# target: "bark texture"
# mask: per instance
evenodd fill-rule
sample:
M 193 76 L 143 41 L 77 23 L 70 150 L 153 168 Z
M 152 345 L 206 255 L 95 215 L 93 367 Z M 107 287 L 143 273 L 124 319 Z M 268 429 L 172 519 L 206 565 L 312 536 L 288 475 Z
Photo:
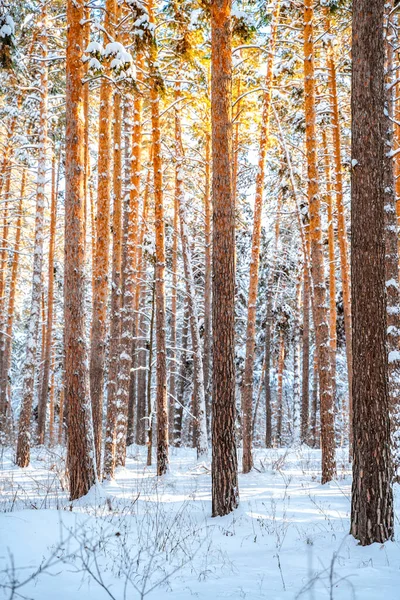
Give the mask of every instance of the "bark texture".
M 393 505 L 391 477 L 388 371 L 386 344 L 385 242 L 385 125 L 385 83 L 384 4 L 378 0 L 360 0 L 353 4 L 353 43 L 352 110 L 352 250 L 351 259 L 353 326 L 353 475 L 351 521 L 351 533 L 363 545 L 385 541 L 393 537 Z
M 313 19 L 313 0 L 304 0 L 304 70 L 305 104 L 306 142 L 309 213 L 310 218 L 309 231 L 311 255 L 311 273 L 314 296 L 314 321 L 319 374 L 320 400 L 322 464 L 322 484 L 330 481 L 336 474 L 335 452 L 333 384 L 332 377 L 330 343 L 326 288 L 325 281 L 320 205 L 320 193 L 318 179 L 318 168 L 316 122 L 315 77 L 314 60 Z
M 86 494 L 95 481 L 96 472 L 91 407 L 89 396 L 85 317 L 85 240 L 84 217 L 84 154 L 83 89 L 81 81 L 84 71 L 82 59 L 83 47 L 83 29 L 80 24 L 84 17 L 84 0 L 67 0 L 67 21 L 68 25 L 66 73 L 67 79 L 66 102 L 66 185 L 65 208 L 65 263 L 64 286 L 64 312 L 65 328 L 64 333 L 65 353 L 65 402 L 68 407 L 68 435 L 67 462 L 70 484 L 70 500 L 76 499 Z M 62 432 L 63 417 L 61 408 L 65 403 L 60 398 L 60 432 Z
M 222 516 L 228 514 L 238 506 L 239 499 L 235 429 L 236 408 L 235 402 L 235 211 L 232 189 L 232 133 L 231 110 L 232 80 L 231 25 L 231 0 L 214 0 L 211 5 L 212 78 L 211 82 L 212 150 L 213 172 L 212 176 L 213 212 L 213 286 L 212 291 L 213 355 L 212 470 L 212 516 Z

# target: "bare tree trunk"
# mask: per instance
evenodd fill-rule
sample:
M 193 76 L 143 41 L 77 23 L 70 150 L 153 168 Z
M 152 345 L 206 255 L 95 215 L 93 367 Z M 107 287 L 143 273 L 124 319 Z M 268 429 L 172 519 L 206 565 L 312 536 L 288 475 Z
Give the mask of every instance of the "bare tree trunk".
M 169 439 L 168 424 L 167 381 L 166 350 L 166 316 L 165 293 L 165 233 L 161 142 L 160 115 L 160 103 L 157 67 L 157 47 L 153 43 L 150 60 L 151 88 L 150 93 L 153 155 L 154 189 L 155 221 L 156 273 L 155 281 L 156 311 L 156 372 L 157 440 L 157 475 L 161 476 L 167 472 L 169 461 L 169 452 L 168 443 Z M 154 24 L 153 1 L 150 0 L 148 7 L 150 22 Z
M 94 267 L 93 311 L 92 318 L 90 358 L 90 390 L 92 406 L 97 470 L 98 477 L 101 471 L 101 461 L 104 393 L 105 365 L 107 322 L 107 308 L 109 289 L 108 280 L 109 276 L 110 216 L 111 184 L 112 144 L 112 107 L 113 87 L 109 77 L 102 77 L 100 88 L 99 121 L 97 206 L 96 217 L 96 239 Z M 104 31 L 104 46 L 109 42 L 109 35 L 113 37 L 116 5 L 115 0 L 106 0 L 105 4 Z
M 328 224 L 328 237 L 329 291 L 329 332 L 330 338 L 331 360 L 332 378 L 334 389 L 336 389 L 335 381 L 336 379 L 336 349 L 337 345 L 336 332 L 336 322 L 337 318 L 336 301 L 336 280 L 335 257 L 334 215 L 332 194 L 333 192 L 331 180 L 331 174 L 328 143 L 325 129 L 323 127 L 321 133 L 323 142 L 324 164 L 326 191 L 326 197 Z
M 306 443 L 308 436 L 309 406 L 309 383 L 310 363 L 309 359 L 310 351 L 310 286 L 308 269 L 308 265 L 304 264 L 303 268 L 304 272 L 303 279 L 303 322 L 302 345 L 302 390 L 301 413 L 301 442 Z
M 151 394 L 152 375 L 153 355 L 154 322 L 155 320 L 156 307 L 155 288 L 155 281 L 153 281 L 152 290 L 151 318 L 150 325 L 149 351 L 148 362 L 147 400 L 147 462 L 147 466 L 151 466 L 152 462 L 153 429 L 154 416 L 153 413 L 153 406 Z
M 130 169 L 130 182 L 129 203 L 125 202 L 122 257 L 123 291 L 121 314 L 121 334 L 119 343 L 118 356 L 119 363 L 117 383 L 117 390 L 112 402 L 109 402 L 107 413 L 107 428 L 105 449 L 104 474 L 105 478 L 113 478 L 116 464 L 125 464 L 125 450 L 121 452 L 126 446 L 127 418 L 130 376 L 132 361 L 132 338 L 134 314 L 135 282 L 135 269 L 136 249 L 138 234 L 138 215 L 140 191 L 141 145 L 141 121 L 142 99 L 138 94 L 134 101 L 133 131 L 132 140 L 132 160 Z M 118 441 L 122 441 L 119 447 L 121 453 L 117 455 Z
M 47 60 L 48 28 L 46 4 L 42 4 L 41 18 L 42 26 L 40 38 L 41 46 L 41 91 L 40 114 L 39 147 L 36 204 L 35 231 L 31 304 L 28 325 L 28 334 L 26 348 L 26 357 L 24 366 L 23 377 L 22 405 L 19 420 L 19 427 L 16 458 L 16 464 L 21 467 L 27 467 L 30 461 L 31 429 L 31 418 L 35 379 L 36 357 L 40 316 L 42 285 L 43 241 L 45 193 L 47 154 L 47 144 L 48 116 L 47 112 L 48 98 L 48 65 Z
M 204 294 L 204 350 L 203 361 L 204 383 L 207 417 L 207 429 L 209 436 L 211 431 L 211 414 L 212 410 L 211 401 L 212 358 L 212 257 L 211 253 L 212 239 L 212 206 L 210 190 L 211 145 L 210 135 L 207 132 L 205 142 L 206 146 L 205 159 L 205 189 L 204 198 L 205 220 L 205 271 Z
M 204 380 L 199 323 L 194 277 L 190 251 L 188 235 L 186 223 L 186 213 L 182 191 L 178 195 L 181 235 L 182 251 L 184 266 L 186 286 L 193 352 L 194 399 L 196 422 L 196 445 L 198 458 L 207 455 L 208 451 L 206 412 L 204 386 Z
M 264 359 L 265 366 L 264 381 L 266 405 L 266 429 L 265 444 L 267 448 L 272 447 L 272 409 L 271 386 L 271 376 L 270 372 L 271 368 L 271 351 L 272 323 L 273 317 L 272 313 L 274 298 L 274 280 L 278 253 L 278 249 L 280 229 L 280 221 L 282 197 L 279 193 L 277 200 L 275 223 L 275 232 L 274 247 L 270 270 L 268 277 L 266 295 L 267 299 L 266 316 L 265 342 Z
M 150 171 L 149 169 L 146 185 L 143 204 L 142 224 L 140 236 L 140 267 L 138 272 L 140 281 L 139 286 L 140 298 L 138 327 L 139 347 L 137 361 L 138 374 L 137 377 L 137 407 L 136 430 L 136 443 L 143 445 L 146 443 L 146 398 L 147 364 L 147 356 L 148 352 L 147 345 L 147 335 L 148 328 L 147 321 L 147 317 L 145 309 L 146 305 L 146 257 L 143 251 L 144 237 L 148 226 L 147 222 L 148 216 L 148 200 L 150 184 Z
M 51 356 L 52 352 L 53 332 L 54 294 L 54 265 L 55 243 L 56 224 L 57 214 L 58 175 L 56 171 L 56 159 L 53 154 L 52 167 L 52 189 L 51 204 L 50 227 L 49 253 L 48 264 L 48 283 L 47 306 L 47 318 L 45 348 L 45 353 L 43 369 L 43 378 L 39 401 L 38 424 L 38 443 L 43 445 L 45 437 L 46 415 L 50 376 Z
M 86 494 L 96 480 L 96 469 L 91 408 L 88 381 L 85 315 L 85 260 L 84 199 L 84 159 L 83 144 L 84 138 L 82 77 L 84 73 L 82 58 L 83 44 L 83 30 L 80 24 L 84 17 L 84 0 L 67 0 L 67 58 L 66 65 L 67 85 L 66 108 L 66 186 L 65 209 L 65 270 L 64 281 L 65 401 L 68 407 L 68 438 L 67 461 L 70 483 L 70 500 L 76 499 Z M 59 441 L 62 436 L 64 399 L 62 388 L 60 402 L 60 430 Z
M 177 400 L 178 407 L 175 414 L 174 434 L 175 436 L 175 446 L 180 447 L 182 444 L 182 428 L 183 422 L 184 400 L 188 368 L 187 367 L 187 352 L 189 333 L 189 313 L 188 300 L 186 296 L 184 304 L 181 340 L 180 345 L 181 346 L 180 355 L 180 368 L 178 377 Z
M 338 96 L 337 89 L 335 55 L 331 37 L 328 36 L 328 44 L 327 59 L 328 73 L 329 97 L 331 102 L 332 118 L 332 135 L 334 156 L 335 172 L 335 188 L 337 213 L 338 241 L 340 256 L 340 261 L 344 314 L 346 345 L 346 351 L 348 374 L 349 396 L 350 446 L 352 438 L 352 371 L 352 328 L 351 305 L 350 274 L 346 222 L 346 217 L 344 207 L 343 180 L 341 153 L 341 133 Z M 327 31 L 330 32 L 330 24 L 329 9 L 324 9 L 325 13 L 325 20 Z
M 121 328 L 121 275 L 122 253 L 122 161 L 121 152 L 122 126 L 121 95 L 115 91 L 114 98 L 114 136 L 113 186 L 114 190 L 113 197 L 114 202 L 113 207 L 112 232 L 113 243 L 112 264 L 111 309 L 111 314 L 109 348 L 109 364 L 107 398 L 107 416 L 104 470 L 106 476 L 110 475 L 110 465 L 115 459 L 114 437 L 115 433 L 109 425 L 116 422 L 118 407 L 116 401 L 118 390 L 118 374 L 120 362 Z
M 22 228 L 23 206 L 26 183 L 26 170 L 24 167 L 22 174 L 19 203 L 18 208 L 14 246 L 11 269 L 11 274 L 7 314 L 6 331 L 6 335 L 2 337 L 2 352 L 0 390 L 0 434 L 4 435 L 8 433 L 9 427 L 8 421 L 10 408 L 8 400 L 9 390 L 9 373 L 11 365 L 13 331 L 15 300 L 16 296 L 20 255 L 21 234 Z
M 283 331 L 280 331 L 279 336 L 279 350 L 278 357 L 277 380 L 277 424 L 276 443 L 279 448 L 282 444 L 282 429 L 283 407 L 283 376 L 285 360 L 285 351 L 284 336 Z
M 179 197 L 183 184 L 180 171 L 182 167 L 181 160 L 181 140 L 179 140 L 180 133 L 180 120 L 178 111 L 175 108 L 175 161 L 174 202 L 173 229 L 172 262 L 172 279 L 171 302 L 170 339 L 170 361 L 168 414 L 169 414 L 169 443 L 174 444 L 174 429 L 176 393 L 176 372 L 177 354 L 176 350 L 177 336 L 176 324 L 177 318 L 177 313 L 178 253 L 179 223 Z M 179 83 L 176 84 L 175 97 L 179 101 L 180 95 Z
M 314 61 L 313 21 L 313 0 L 305 0 L 304 5 L 304 75 L 305 99 L 306 148 L 308 171 L 308 191 L 310 222 L 311 273 L 313 283 L 314 299 L 314 320 L 318 361 L 320 393 L 320 401 L 322 464 L 322 484 L 332 480 L 336 473 L 335 450 L 334 407 L 329 328 L 326 302 L 327 298 L 326 292 L 322 240 L 318 170 L 316 125 L 315 84 Z
M 313 379 L 312 396 L 312 400 L 310 420 L 310 434 L 311 446 L 314 448 L 318 447 L 317 440 L 317 415 L 318 411 L 319 389 L 319 380 L 318 373 L 319 375 L 318 366 L 317 354 L 315 351 L 313 362 Z
M 212 92 L 211 104 L 213 173 L 212 177 L 213 209 L 213 287 L 212 291 L 213 363 L 212 466 L 212 516 L 222 516 L 228 514 L 238 506 L 239 498 L 235 430 L 236 407 L 235 402 L 235 225 L 235 211 L 232 192 L 232 137 L 231 104 L 232 68 L 231 37 L 231 0 L 217 0 L 211 4 Z
M 353 65 L 352 88 L 352 229 L 351 233 L 352 249 L 351 273 L 353 318 L 353 475 L 351 521 L 351 534 L 364 546 L 375 542 L 382 543 L 393 537 L 393 508 L 389 410 L 388 365 L 386 343 L 385 238 L 385 166 L 387 121 L 384 114 L 386 97 L 385 89 L 384 4 L 378 0 L 360 0 L 353 4 L 353 34 L 352 47 Z
M 296 284 L 296 299 L 294 319 L 293 328 L 294 328 L 293 337 L 294 354 L 293 355 L 293 369 L 294 373 L 293 378 L 293 423 L 292 440 L 296 445 L 300 440 L 300 317 L 301 295 L 301 285 L 302 275 L 300 269 Z
M 244 374 L 242 388 L 243 447 L 243 460 L 242 465 L 243 473 L 248 473 L 253 467 L 252 448 L 252 424 L 253 402 L 253 382 L 255 357 L 256 325 L 256 313 L 258 286 L 261 231 L 266 154 L 269 136 L 270 110 L 271 106 L 274 58 L 280 10 L 280 0 L 276 0 L 271 28 L 270 46 L 267 61 L 267 71 L 265 83 L 266 91 L 264 95 L 260 139 L 254 210 L 254 218 L 249 279 L 249 290 L 247 310 L 246 347 Z

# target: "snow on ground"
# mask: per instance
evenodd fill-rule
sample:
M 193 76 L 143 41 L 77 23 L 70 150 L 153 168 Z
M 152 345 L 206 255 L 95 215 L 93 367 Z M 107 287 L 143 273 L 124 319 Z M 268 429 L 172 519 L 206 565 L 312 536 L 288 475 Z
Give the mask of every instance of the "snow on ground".
M 172 449 L 170 474 L 158 481 L 153 467 L 145 467 L 145 448 L 130 447 L 126 468 L 119 470 L 115 481 L 95 487 L 86 498 L 70 503 L 64 488 L 62 450 L 34 449 L 31 467 L 22 470 L 13 465 L 11 452 L 3 452 L 0 461 L 0 598 L 28 597 L 37 600 L 92 600 L 149 598 L 153 600 L 190 600 L 238 599 L 375 600 L 380 597 L 390 600 L 400 599 L 400 549 L 398 541 L 362 548 L 348 535 L 351 485 L 350 472 L 345 450 L 338 451 L 338 480 L 325 486 L 319 484 L 319 452 L 304 448 L 288 450 L 257 450 L 255 463 L 257 471 L 239 477 L 241 503 L 239 509 L 227 517 L 212 519 L 210 463 L 197 463 L 193 449 Z

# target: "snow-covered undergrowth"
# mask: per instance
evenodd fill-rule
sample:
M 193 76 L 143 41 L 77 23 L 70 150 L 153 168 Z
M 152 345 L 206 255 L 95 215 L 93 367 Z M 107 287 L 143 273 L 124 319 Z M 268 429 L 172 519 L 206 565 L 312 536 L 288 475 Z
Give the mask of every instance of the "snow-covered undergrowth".
M 254 472 L 239 477 L 241 505 L 235 513 L 223 518 L 211 519 L 211 480 L 209 463 L 197 463 L 194 450 L 172 449 L 170 474 L 158 481 L 154 469 L 145 467 L 145 448 L 130 447 L 126 468 L 119 470 L 115 481 L 95 487 L 86 498 L 70 503 L 65 488 L 62 450 L 35 449 L 31 467 L 21 470 L 13 465 L 11 451 L 0 455 L 0 598 L 31 598 L 37 600 L 90 600 L 150 598 L 154 600 L 225 599 L 322 599 L 394 600 L 400 597 L 400 545 L 396 542 L 362 548 L 348 535 L 351 481 L 345 450 L 338 451 L 339 479 L 328 485 L 319 485 L 320 452 L 307 449 L 257 451 Z

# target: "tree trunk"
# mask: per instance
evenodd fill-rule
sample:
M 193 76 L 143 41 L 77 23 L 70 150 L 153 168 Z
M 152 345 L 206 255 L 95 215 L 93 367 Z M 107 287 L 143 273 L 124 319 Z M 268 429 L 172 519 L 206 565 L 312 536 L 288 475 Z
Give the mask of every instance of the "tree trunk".
M 204 386 L 204 380 L 199 323 L 198 312 L 194 279 L 186 221 L 186 213 L 183 195 L 182 182 L 180 184 L 181 189 L 178 196 L 182 249 L 189 314 L 191 332 L 193 355 L 194 399 L 196 421 L 196 445 L 198 458 L 207 455 L 208 451 L 206 412 Z
M 110 356 L 109 363 L 107 397 L 107 419 L 104 470 L 105 474 L 109 476 L 109 460 L 114 461 L 114 448 L 113 439 L 114 431 L 110 431 L 109 425 L 115 415 L 110 416 L 110 412 L 117 412 L 119 408 L 116 404 L 118 375 L 120 360 L 121 314 L 121 273 L 122 251 L 122 161 L 121 156 L 122 124 L 121 95 L 115 91 L 114 98 L 114 126 L 113 153 L 114 157 L 113 164 L 113 203 L 112 236 L 113 241 L 112 260 L 111 308 L 110 325 L 109 352 Z M 110 451 L 110 440 L 111 442 L 111 454 Z
M 174 444 L 174 431 L 176 392 L 176 375 L 177 353 L 176 351 L 177 337 L 176 323 L 177 319 L 177 313 L 178 253 L 179 223 L 179 198 L 183 183 L 180 174 L 181 166 L 181 153 L 179 137 L 180 135 L 180 122 L 178 110 L 175 108 L 175 161 L 174 202 L 173 229 L 172 262 L 172 279 L 171 302 L 170 339 L 170 353 L 169 398 L 168 404 L 169 422 L 169 443 Z M 179 84 L 176 84 L 175 98 L 179 101 L 180 95 Z
M 293 356 L 293 369 L 294 373 L 293 378 L 293 422 L 292 441 L 296 444 L 298 444 L 300 440 L 300 317 L 301 295 L 301 283 L 302 277 L 300 269 L 296 284 L 296 300 L 293 329 L 294 327 L 293 338 L 294 351 Z
M 268 277 L 266 295 L 267 299 L 266 316 L 265 342 L 264 359 L 265 366 L 264 381 L 266 404 L 266 429 L 265 444 L 267 448 L 272 447 L 272 409 L 271 386 L 271 351 L 272 329 L 273 314 L 272 313 L 274 298 L 274 280 L 276 268 L 280 230 L 280 222 L 282 195 L 278 194 L 275 221 L 275 228 L 274 247 L 270 270 Z
M 336 77 L 336 69 L 334 48 L 330 37 L 328 37 L 328 47 L 327 58 L 328 74 L 329 96 L 331 104 L 332 116 L 332 136 L 334 156 L 335 174 L 335 187 L 337 214 L 338 236 L 338 241 L 340 256 L 340 261 L 344 314 L 347 365 L 348 371 L 349 400 L 350 446 L 352 438 L 351 428 L 352 416 L 352 327 L 351 304 L 350 275 L 346 222 L 346 217 L 344 207 L 343 180 L 341 153 L 341 134 L 339 108 Z M 325 20 L 327 31 L 330 32 L 330 26 L 329 9 L 325 9 Z
M 212 237 L 212 205 L 210 193 L 210 188 L 211 146 L 211 141 L 210 136 L 207 132 L 205 143 L 205 190 L 204 194 L 205 228 L 204 234 L 205 238 L 205 270 L 204 293 L 204 340 L 203 359 L 204 385 L 206 402 L 207 420 L 207 425 L 208 435 L 211 431 L 211 414 L 212 410 L 211 401 L 212 357 L 212 257 L 211 253 Z
M 303 270 L 303 317 L 302 348 L 302 379 L 301 414 L 301 441 L 303 444 L 307 442 L 309 433 L 308 429 L 309 419 L 309 397 L 310 351 L 310 291 L 309 272 L 308 265 L 304 263 Z
M 151 316 L 150 325 L 149 351 L 148 362 L 147 398 L 147 466 L 151 466 L 152 462 L 153 431 L 153 424 L 154 420 L 152 399 L 151 395 L 152 377 L 153 352 L 154 325 L 156 308 L 155 289 L 155 282 L 153 278 L 152 291 Z
M 38 422 L 38 443 L 43 445 L 45 437 L 46 414 L 49 389 L 51 358 L 52 353 L 53 331 L 54 293 L 54 268 L 55 238 L 57 213 L 58 175 L 56 172 L 56 159 L 53 154 L 52 167 L 52 189 L 51 204 L 50 227 L 49 253 L 48 264 L 48 283 L 47 306 L 47 318 L 45 348 L 45 353 L 43 369 L 43 376 L 42 387 L 40 391 Z
M 335 391 L 336 369 L 336 349 L 337 345 L 336 326 L 337 317 L 336 302 L 336 280 L 335 257 L 334 215 L 332 194 L 333 192 L 331 180 L 331 174 L 328 143 L 325 129 L 322 127 L 322 135 L 324 159 L 324 164 L 326 191 L 326 198 L 328 225 L 328 238 L 329 292 L 329 329 L 331 356 L 331 364 L 333 385 Z
M 169 452 L 168 443 L 169 439 L 168 422 L 166 346 L 166 316 L 165 293 L 165 265 L 166 261 L 165 248 L 165 231 L 161 142 L 160 116 L 159 77 L 156 66 L 157 60 L 157 48 L 153 42 L 150 60 L 151 87 L 150 92 L 152 136 L 153 150 L 154 191 L 155 223 L 156 272 L 155 279 L 156 315 L 156 391 L 157 435 L 157 475 L 161 476 L 167 472 L 169 461 Z M 154 24 L 153 2 L 150 0 L 148 8 L 149 12 L 150 22 Z
M 132 338 L 134 314 L 135 282 L 135 263 L 138 232 L 138 215 L 140 191 L 141 145 L 141 119 L 142 99 L 138 94 L 134 101 L 134 109 L 132 143 L 132 155 L 130 180 L 129 205 L 125 204 L 122 257 L 123 289 L 121 316 L 121 332 L 117 356 L 119 361 L 116 393 L 108 404 L 107 415 L 107 428 L 105 449 L 104 474 L 105 478 L 113 478 L 116 464 L 125 464 L 125 453 L 130 373 L 132 362 Z M 120 452 L 117 460 L 117 447 Z
M 212 179 L 213 211 L 213 276 L 212 299 L 213 359 L 212 467 L 212 516 L 222 516 L 228 514 L 238 506 L 239 499 L 235 429 L 236 406 L 235 401 L 235 211 L 232 192 L 232 130 L 231 115 L 232 69 L 231 36 L 231 0 L 217 0 L 211 4 L 211 33 L 212 79 L 211 84 L 212 148 L 213 170 Z
M 249 278 L 249 290 L 247 310 L 246 347 L 244 374 L 242 388 L 243 457 L 242 467 L 244 473 L 248 473 L 253 467 L 252 448 L 253 381 L 256 344 L 256 316 L 259 270 L 259 264 L 264 183 L 265 171 L 265 162 L 269 136 L 270 110 L 271 106 L 273 75 L 273 66 L 280 10 L 280 0 L 276 0 L 271 28 L 271 35 L 267 63 L 267 70 L 265 84 L 266 91 L 263 100 L 262 116 L 256 184 L 254 211 L 254 217 Z
M 0 396 L 0 434 L 5 435 L 9 434 L 9 424 L 8 420 L 9 416 L 9 373 L 11 365 L 13 331 L 15 300 L 16 296 L 20 255 L 21 234 L 22 230 L 23 205 L 25 193 L 26 181 L 26 169 L 24 168 L 22 172 L 20 195 L 17 212 L 16 230 L 13 255 L 12 259 L 9 295 L 7 312 L 6 335 L 2 337 L 2 347 L 1 354 L 2 358 L 1 365 Z
M 181 346 L 180 355 L 180 368 L 178 377 L 177 400 L 178 406 L 175 413 L 174 433 L 175 437 L 175 446 L 180 447 L 182 444 L 182 435 L 183 415 L 185 398 L 186 378 L 188 369 L 187 366 L 187 352 L 189 333 L 189 310 L 187 297 L 185 297 L 183 313 L 183 319 L 181 339 L 180 346 Z
M 65 369 L 65 401 L 68 407 L 68 438 L 67 461 L 70 483 L 70 499 L 73 500 L 86 494 L 95 481 L 96 473 L 92 418 L 88 382 L 85 315 L 85 260 L 84 199 L 84 156 L 83 90 L 81 81 L 84 73 L 82 58 L 83 48 L 83 30 L 80 23 L 84 17 L 84 0 L 67 0 L 67 51 L 66 70 L 67 84 L 66 107 L 66 159 L 65 237 L 64 311 Z M 60 439 L 62 435 L 64 401 L 60 398 Z
M 320 393 L 321 442 L 322 452 L 322 484 L 332 480 L 336 472 L 335 449 L 334 413 L 333 389 L 329 330 L 323 254 L 318 173 L 315 90 L 314 55 L 313 26 L 313 0 L 305 0 L 304 7 L 304 76 L 305 98 L 306 148 L 308 173 L 308 192 L 310 223 L 311 272 L 314 294 L 314 320 L 318 361 Z
M 104 388 L 107 324 L 108 282 L 109 275 L 110 217 L 111 184 L 112 146 L 112 108 L 113 86 L 109 77 L 102 77 L 100 88 L 99 119 L 97 208 L 96 215 L 96 251 L 93 269 L 94 273 L 93 308 L 91 332 L 90 367 L 90 389 L 93 417 L 97 471 L 100 477 L 101 463 Z M 109 41 L 109 36 L 113 36 L 114 29 L 113 22 L 115 15 L 115 0 L 106 0 L 105 6 L 104 31 L 104 47 Z
M 360 0 L 353 4 L 353 34 L 352 47 L 353 65 L 352 88 L 352 230 L 351 234 L 352 250 L 351 262 L 353 323 L 353 475 L 351 521 L 351 534 L 364 546 L 375 542 L 382 543 L 393 537 L 393 502 L 391 482 L 392 476 L 390 449 L 389 397 L 388 382 L 388 358 L 386 348 L 385 233 L 385 168 L 386 142 L 385 91 L 384 4 L 378 0 Z
M 148 342 L 147 338 L 148 332 L 148 318 L 146 314 L 146 294 L 147 290 L 146 279 L 146 257 L 143 251 L 144 237 L 148 227 L 147 221 L 148 217 L 148 200 L 150 184 L 150 169 L 148 173 L 143 203 L 142 224 L 140 236 L 140 243 L 139 247 L 140 251 L 140 265 L 138 269 L 140 298 L 139 309 L 138 331 L 139 343 L 137 362 L 138 373 L 137 378 L 137 403 L 136 434 L 136 443 L 142 445 L 146 444 L 146 395 Z
M 285 355 L 285 351 L 284 336 L 282 331 L 280 331 L 279 336 L 279 350 L 278 357 L 277 380 L 277 422 L 276 445 L 280 448 L 282 445 L 282 429 L 283 407 L 283 378 Z
M 43 239 L 46 173 L 48 117 L 47 111 L 48 99 L 48 65 L 47 60 L 48 28 L 46 5 L 43 3 L 41 17 L 42 26 L 40 38 L 42 65 L 41 63 L 41 91 L 39 137 L 39 148 L 36 205 L 34 252 L 33 262 L 32 291 L 30 313 L 28 323 L 28 334 L 26 348 L 26 356 L 23 374 L 22 402 L 19 420 L 19 427 L 16 458 L 16 464 L 21 467 L 27 467 L 30 461 L 31 429 L 31 418 L 35 379 L 36 357 L 40 316 L 42 285 Z

